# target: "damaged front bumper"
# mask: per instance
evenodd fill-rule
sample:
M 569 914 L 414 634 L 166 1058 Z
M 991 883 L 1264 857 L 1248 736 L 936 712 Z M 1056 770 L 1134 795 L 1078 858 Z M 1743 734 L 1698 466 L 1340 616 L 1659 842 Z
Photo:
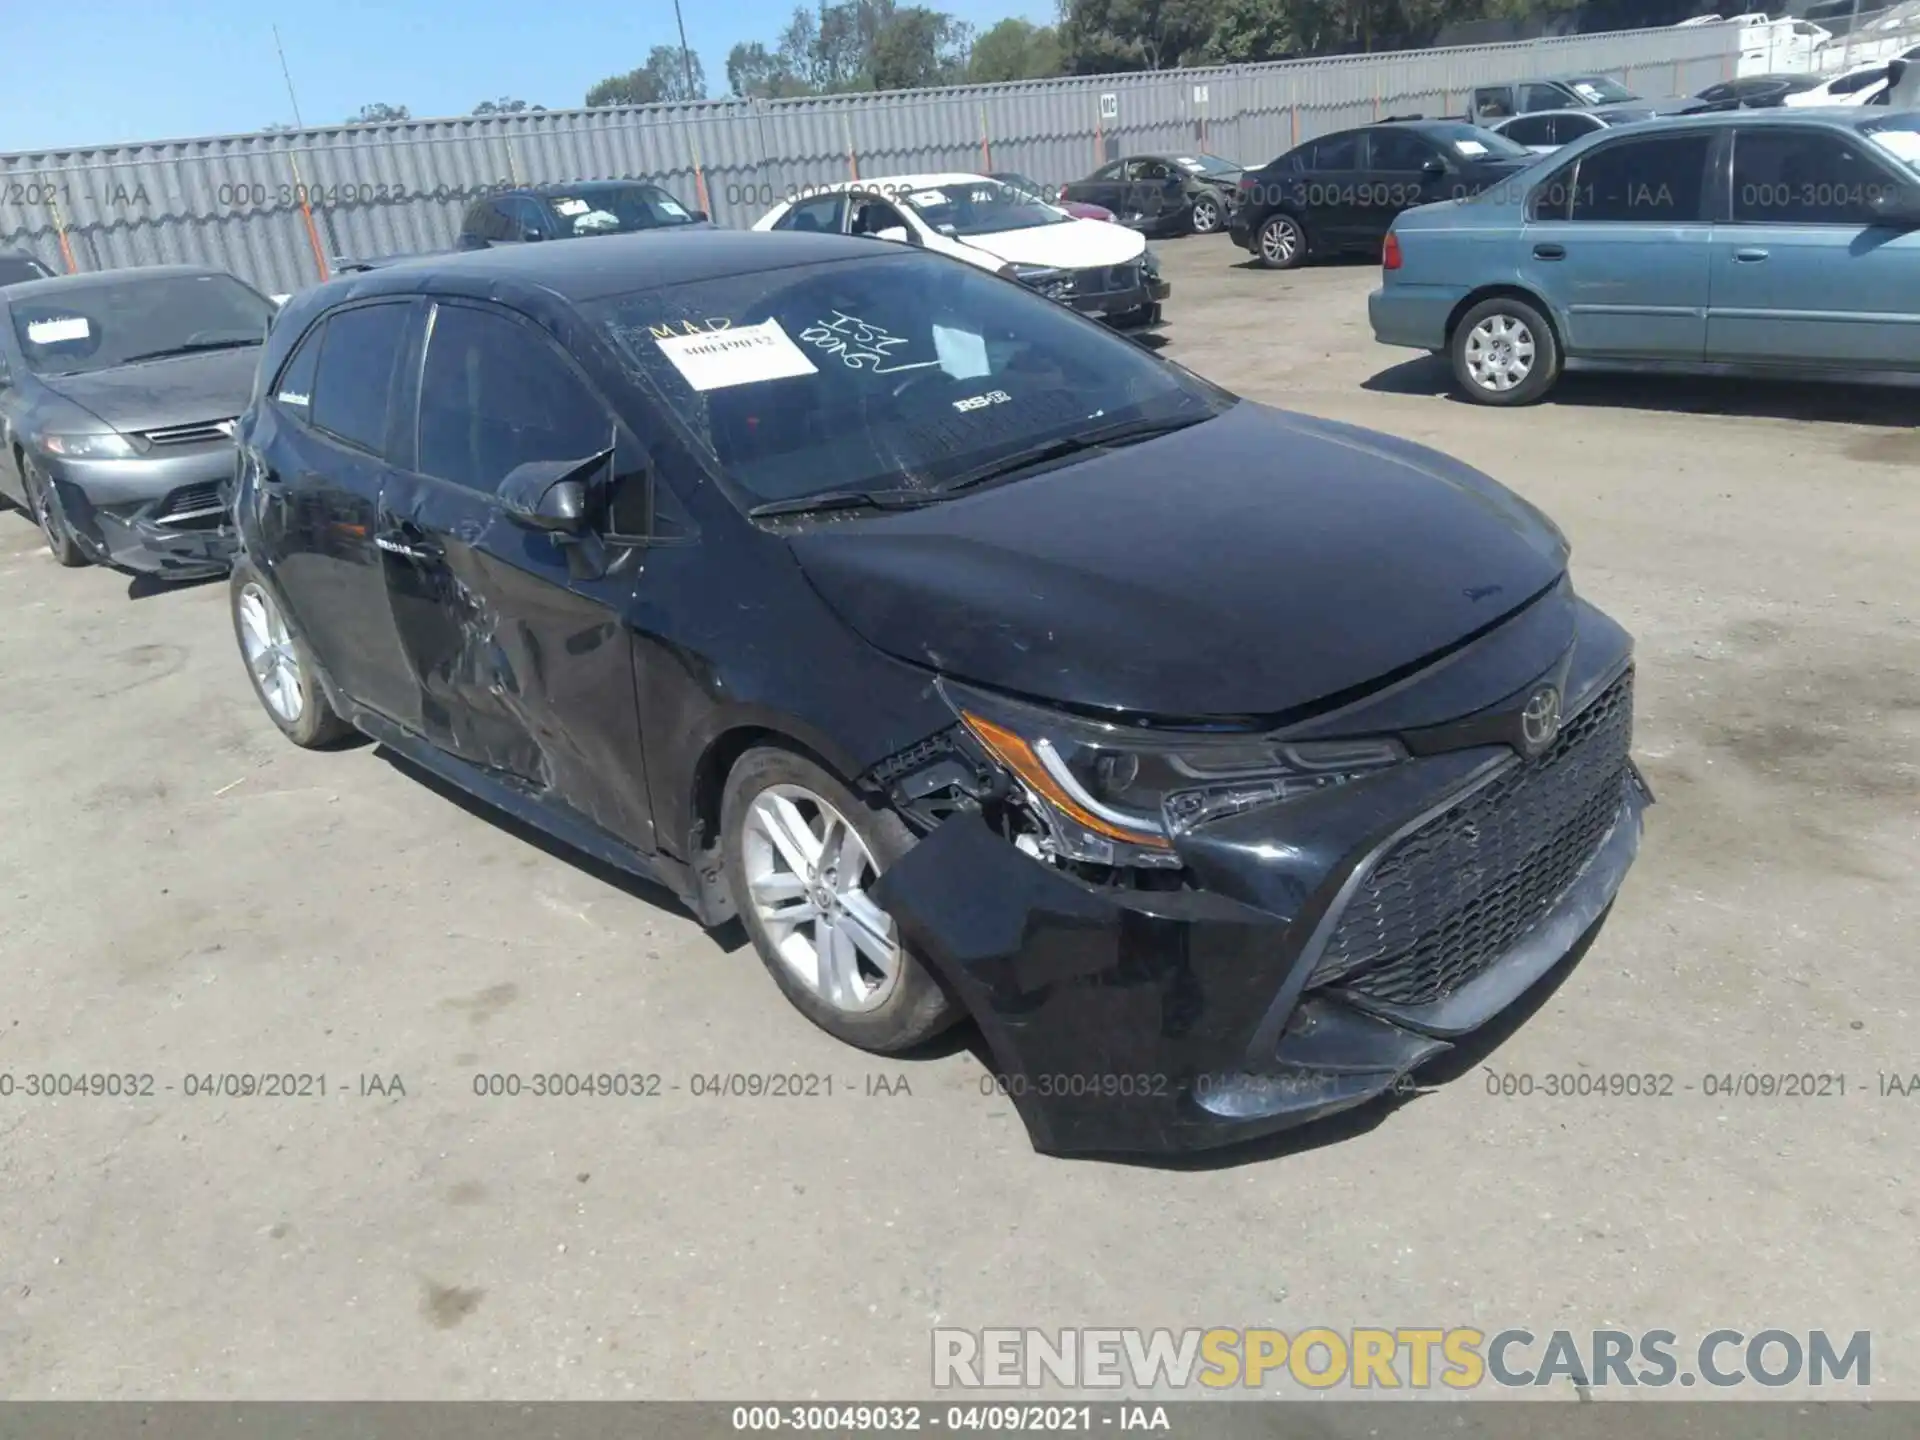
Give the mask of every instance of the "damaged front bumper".
M 1229 1144 L 1298 1125 L 1375 1099 L 1514 1003 L 1570 953 L 1610 906 L 1636 853 L 1650 794 L 1626 754 L 1631 718 L 1631 671 L 1622 672 L 1593 703 L 1579 744 L 1607 747 L 1600 769 L 1555 758 L 1527 762 L 1501 746 L 1424 757 L 1361 787 L 1237 817 L 1182 851 L 1195 884 L 1169 891 L 1096 886 L 1020 852 L 971 812 L 944 821 L 882 876 L 872 894 L 972 1014 L 992 1054 L 998 1080 L 1041 1152 L 1176 1152 Z
M 188 580 L 227 573 L 239 544 L 231 510 L 232 451 L 213 455 L 191 457 L 194 463 L 147 467 L 142 462 L 64 463 L 50 476 L 70 530 L 84 551 L 97 562 L 169 580 Z

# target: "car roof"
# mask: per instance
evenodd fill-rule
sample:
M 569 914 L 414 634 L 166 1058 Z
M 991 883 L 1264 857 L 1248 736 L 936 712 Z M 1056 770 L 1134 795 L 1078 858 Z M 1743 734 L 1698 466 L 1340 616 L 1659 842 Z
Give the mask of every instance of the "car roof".
M 135 279 L 166 277 L 227 275 L 231 273 L 218 267 L 186 264 L 125 267 L 66 275 L 59 275 L 19 282 L 3 287 L 9 301 L 55 296 L 63 292 L 84 288 L 106 281 L 113 282 Z
M 537 197 L 591 194 L 611 189 L 632 186 L 645 186 L 658 189 L 664 188 L 656 181 L 648 179 L 615 179 L 584 180 L 575 182 L 545 182 L 533 184 L 502 192 L 502 194 L 522 194 Z
M 673 285 L 820 262 L 875 255 L 873 241 L 822 232 L 771 232 L 688 227 L 684 234 L 671 230 L 595 236 L 568 243 L 502 246 L 416 257 L 374 270 L 342 276 L 319 289 L 328 304 L 358 294 L 431 292 L 442 287 L 435 281 L 454 280 L 460 293 L 472 293 L 476 283 L 499 281 L 512 288 L 533 287 L 574 303 L 661 285 Z
M 931 172 L 926 173 L 868 177 L 808 187 L 808 195 L 875 191 L 884 196 L 911 190 L 933 188 L 953 184 L 975 183 L 993 178 L 978 172 Z

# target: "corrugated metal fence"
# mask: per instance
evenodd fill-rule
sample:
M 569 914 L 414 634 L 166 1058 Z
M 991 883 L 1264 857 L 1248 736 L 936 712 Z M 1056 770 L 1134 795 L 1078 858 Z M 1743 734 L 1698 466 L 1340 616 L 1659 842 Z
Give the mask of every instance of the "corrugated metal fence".
M 800 186 L 931 170 L 1017 170 L 1049 185 L 1077 177 L 1117 153 L 1205 149 L 1257 164 L 1316 134 L 1394 114 L 1455 115 L 1474 84 L 1567 71 L 1607 71 L 1647 96 L 1690 93 L 1733 74 L 1738 49 L 1736 26 L 1716 25 L 1554 38 L 1503 45 L 921 91 L 764 102 L 735 101 L 410 122 L 138 144 L 93 150 L 0 156 L 0 249 L 27 249 L 60 271 L 186 261 L 220 264 L 272 293 L 312 284 L 333 257 L 445 248 L 473 194 L 499 184 L 626 176 L 656 179 L 726 224 L 745 225 Z

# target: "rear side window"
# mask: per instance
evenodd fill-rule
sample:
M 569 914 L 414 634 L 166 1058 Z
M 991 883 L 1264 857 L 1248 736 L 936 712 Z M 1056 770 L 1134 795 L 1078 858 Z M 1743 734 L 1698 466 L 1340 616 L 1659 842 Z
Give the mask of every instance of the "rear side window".
M 1607 145 L 1584 154 L 1578 163 L 1570 195 L 1572 220 L 1609 223 L 1672 223 L 1694 221 L 1701 217 L 1705 162 L 1711 142 L 1710 134 L 1667 136 Z
M 1893 188 L 1891 180 L 1880 167 L 1836 135 L 1818 132 L 1751 128 L 1736 133 L 1733 172 L 1732 218 L 1735 222 L 1863 226 L 1874 223 L 1871 201 L 1879 192 Z
M 419 423 L 418 467 L 422 473 L 484 493 L 493 493 L 516 466 L 533 461 L 584 460 L 609 446 L 613 431 L 611 417 L 584 382 L 543 336 L 505 314 L 458 305 L 442 305 L 435 314 L 422 375 Z
M 1311 153 L 1311 168 L 1316 171 L 1358 170 L 1360 163 L 1359 155 L 1361 136 L 1358 131 L 1332 136 L 1314 143 Z
M 1563 108 L 1568 104 L 1568 97 L 1556 86 L 1535 83 L 1522 86 L 1520 94 L 1520 110 L 1524 113 L 1539 112 Z
M 1514 114 L 1512 88 L 1504 86 L 1478 88 L 1474 93 L 1474 107 L 1479 116 L 1497 118 Z
M 1504 125 L 1499 132 L 1519 145 L 1553 145 L 1553 117 L 1543 116 L 1532 116 L 1514 120 Z
M 326 327 L 325 321 L 317 325 L 301 340 L 292 357 L 283 369 L 272 398 L 302 421 L 311 420 L 311 399 Z
M 329 317 L 311 394 L 311 424 L 335 438 L 377 455 L 384 450 L 390 415 L 389 409 L 396 361 L 404 342 L 411 306 L 405 301 L 362 306 L 337 312 Z

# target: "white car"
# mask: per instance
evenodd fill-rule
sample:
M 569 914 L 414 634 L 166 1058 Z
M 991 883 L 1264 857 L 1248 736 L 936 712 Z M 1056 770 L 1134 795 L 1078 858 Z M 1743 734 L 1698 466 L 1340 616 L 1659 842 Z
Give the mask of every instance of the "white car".
M 865 179 L 818 187 L 769 211 L 752 228 L 759 231 L 788 230 L 869 235 L 878 241 L 915 245 L 1019 280 L 1085 314 L 1122 329 L 1143 329 L 1161 324 L 1161 304 L 1171 288 L 1160 278 L 1157 259 L 1138 232 L 1109 222 L 1079 219 L 1028 193 L 980 174 L 940 173 Z
M 1887 87 L 1890 68 L 1885 60 L 1852 67 L 1814 87 L 1785 96 L 1782 103 L 1788 107 L 1858 106 L 1873 103 Z
M 1549 153 L 1570 142 L 1594 131 L 1632 122 L 1639 118 L 1631 112 L 1624 113 L 1589 109 L 1563 109 L 1531 112 L 1507 118 L 1487 127 L 1536 154 Z

